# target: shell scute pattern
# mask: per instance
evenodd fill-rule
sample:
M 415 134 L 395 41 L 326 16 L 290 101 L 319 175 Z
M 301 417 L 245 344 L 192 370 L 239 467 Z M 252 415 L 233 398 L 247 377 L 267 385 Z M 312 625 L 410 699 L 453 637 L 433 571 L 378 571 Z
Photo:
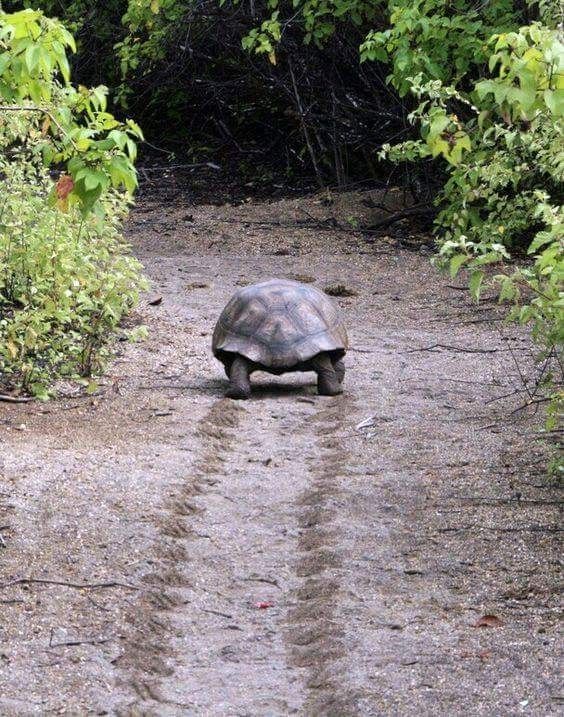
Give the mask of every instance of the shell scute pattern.
M 328 296 L 313 287 L 288 280 L 272 280 L 242 288 L 230 300 L 219 318 L 214 332 L 212 348 L 216 357 L 227 364 L 233 354 L 239 354 L 266 368 L 291 370 L 295 366 L 307 361 L 320 352 L 328 351 L 343 355 L 348 347 L 347 335 L 337 307 Z

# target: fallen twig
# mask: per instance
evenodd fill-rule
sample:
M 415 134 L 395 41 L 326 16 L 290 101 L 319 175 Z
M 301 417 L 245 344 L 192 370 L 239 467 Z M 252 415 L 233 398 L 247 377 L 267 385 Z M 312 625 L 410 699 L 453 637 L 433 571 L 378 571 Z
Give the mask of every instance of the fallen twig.
M 230 619 L 232 619 L 233 615 L 219 611 L 217 611 L 212 609 L 208 609 L 202 608 L 202 611 L 208 613 L 223 617 Z
M 0 402 L 15 403 L 27 403 L 33 400 L 31 397 L 21 397 L 13 396 L 5 394 L 0 394 Z
M 82 640 L 71 640 L 53 643 L 52 641 L 53 635 L 53 629 L 51 632 L 49 643 L 49 647 L 52 648 L 63 646 L 77 646 L 85 644 L 104 644 L 112 640 L 113 638 L 86 639 Z
M 57 585 L 80 589 L 93 589 L 117 587 L 121 587 L 132 590 L 139 590 L 139 587 L 116 581 L 112 581 L 97 583 L 79 583 L 49 579 L 33 578 L 19 578 L 0 585 L 0 589 L 4 589 L 10 586 L 20 584 L 42 584 Z
M 375 352 L 376 351 L 372 349 L 368 349 L 353 347 L 349 347 L 348 351 L 351 352 L 361 353 L 366 354 L 370 354 Z
M 508 393 L 491 398 L 484 402 L 484 406 L 500 400 L 522 393 L 526 391 L 528 392 L 526 388 L 522 389 L 517 388 L 512 391 Z
M 529 397 L 529 400 L 533 398 L 521 369 L 514 352 L 513 347 L 509 343 L 509 342 L 499 327 L 500 326 L 495 327 L 500 335 L 501 339 L 505 342 L 510 353 L 520 378 L 523 386 Z
M 496 348 L 487 349 L 477 348 L 467 348 L 444 344 L 436 343 L 429 346 L 420 348 L 410 349 L 402 353 L 407 353 L 428 351 L 432 351 L 436 349 L 441 349 L 451 350 L 463 353 L 493 353 L 499 350 Z
M 392 224 L 407 218 L 418 216 L 427 216 L 434 217 L 437 213 L 437 209 L 423 204 L 399 211 L 375 222 L 365 228 L 371 231 L 384 228 Z
M 194 169 L 208 167 L 218 171 L 222 168 L 211 162 L 202 162 L 200 163 L 181 163 L 156 166 L 150 166 L 140 167 L 140 171 L 145 173 L 158 172 L 165 172 L 174 169 Z
M 325 230 L 356 235 L 357 236 L 361 235 L 380 234 L 377 230 L 372 231 L 372 229 L 361 225 L 355 228 L 344 226 L 336 222 L 334 218 L 323 218 L 315 221 L 307 220 L 288 221 L 278 220 L 261 220 L 239 219 L 224 217 L 213 217 L 214 223 L 234 224 L 245 226 L 254 226 L 262 228 L 278 227 L 285 228 L 293 228 L 307 230 Z M 201 220 L 203 224 L 206 221 Z
M 521 411 L 530 406 L 537 406 L 540 404 L 549 402 L 552 400 L 551 397 L 542 397 L 544 398 L 532 399 L 528 400 L 523 404 L 519 406 L 509 413 L 508 415 L 511 416 Z M 525 390 L 529 393 L 527 388 L 523 390 Z

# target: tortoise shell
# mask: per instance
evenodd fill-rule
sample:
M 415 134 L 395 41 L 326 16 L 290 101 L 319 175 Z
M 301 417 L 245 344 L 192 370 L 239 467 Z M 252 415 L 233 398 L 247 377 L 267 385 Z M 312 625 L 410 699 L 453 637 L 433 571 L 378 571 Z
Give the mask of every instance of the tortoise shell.
M 292 370 L 322 352 L 330 352 L 337 357 L 344 355 L 348 346 L 348 338 L 337 307 L 328 296 L 316 288 L 295 281 L 274 279 L 242 288 L 233 295 L 220 316 L 213 334 L 212 348 L 215 356 L 228 366 L 236 353 L 269 370 Z

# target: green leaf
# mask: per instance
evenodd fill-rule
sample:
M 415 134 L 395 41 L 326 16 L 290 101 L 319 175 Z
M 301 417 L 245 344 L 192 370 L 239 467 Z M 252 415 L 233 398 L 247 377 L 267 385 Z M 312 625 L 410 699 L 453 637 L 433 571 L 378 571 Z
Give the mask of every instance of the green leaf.
M 475 270 L 472 274 L 470 278 L 469 285 L 469 289 L 472 296 L 476 301 L 479 301 L 482 283 L 485 276 L 484 272 L 479 270 Z
M 537 252 L 539 248 L 548 243 L 556 239 L 555 237 L 548 232 L 539 232 L 534 238 L 528 248 L 527 252 L 529 255 Z
M 105 176 L 102 172 L 94 170 L 87 170 L 83 176 L 84 185 L 86 190 L 89 191 L 97 188 L 98 187 L 104 187 L 107 181 Z
M 544 101 L 546 105 L 555 117 L 564 117 L 564 89 L 551 90 L 547 89 L 544 93 Z
M 26 50 L 24 55 L 24 59 L 27 69 L 29 73 L 33 73 L 37 66 L 39 62 L 41 52 L 41 48 L 36 45 L 29 45 Z
M 429 139 L 431 140 L 439 135 L 451 124 L 451 120 L 448 116 L 444 115 L 439 115 L 432 120 L 430 124 L 429 133 Z
M 450 277 L 454 278 L 458 273 L 463 264 L 468 261 L 469 257 L 465 254 L 458 254 L 453 256 L 450 260 L 449 265 L 449 269 Z
M 528 110 L 535 104 L 537 91 L 537 78 L 532 73 L 522 69 L 518 76 L 521 89 L 521 97 L 520 102 L 526 112 Z
M 504 301 L 512 300 L 516 296 L 517 292 L 515 284 L 511 277 L 504 276 L 502 280 L 502 284 L 498 299 L 500 303 Z
M 85 389 L 85 391 L 87 395 L 91 395 L 95 393 L 98 389 L 99 385 L 95 380 L 91 379 L 92 380 L 89 380 Z
M 534 310 L 531 305 L 523 306 L 519 312 L 518 319 L 521 324 L 529 323 L 534 314 Z

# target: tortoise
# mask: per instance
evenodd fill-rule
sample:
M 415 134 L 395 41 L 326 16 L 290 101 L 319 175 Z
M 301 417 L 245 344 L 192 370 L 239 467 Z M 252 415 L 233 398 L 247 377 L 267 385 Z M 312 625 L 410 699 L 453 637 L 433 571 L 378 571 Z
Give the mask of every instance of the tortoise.
M 248 399 L 251 393 L 250 376 L 253 371 L 262 370 L 276 375 L 296 371 L 316 371 L 318 394 L 331 396 L 341 393 L 345 370 L 343 358 L 348 347 L 348 338 L 338 308 L 327 295 L 314 287 L 290 280 L 273 279 L 241 288 L 232 296 L 220 316 L 213 333 L 212 348 L 214 354 L 224 365 L 229 381 L 226 396 L 235 399 Z

